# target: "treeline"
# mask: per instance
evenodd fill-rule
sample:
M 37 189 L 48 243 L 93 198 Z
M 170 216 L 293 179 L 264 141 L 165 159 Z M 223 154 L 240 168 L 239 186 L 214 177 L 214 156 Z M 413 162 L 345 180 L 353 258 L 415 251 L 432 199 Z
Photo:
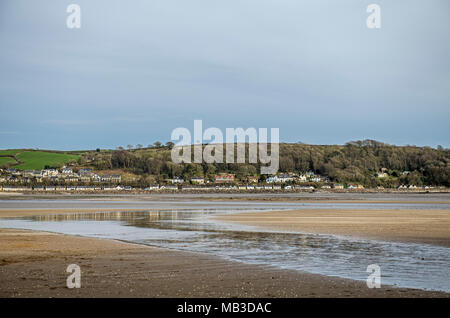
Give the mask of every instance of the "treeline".
M 303 173 L 311 171 L 318 175 L 327 176 L 332 182 L 345 183 L 358 183 L 368 187 L 382 186 L 387 187 L 393 187 L 402 184 L 450 186 L 450 149 L 409 146 L 396 146 L 370 140 L 349 142 L 345 145 L 317 145 L 295 144 L 280 144 L 280 167 L 279 172 L 288 172 Z M 260 170 L 259 164 L 228 164 L 224 163 L 180 164 L 173 163 L 171 159 L 171 145 L 150 148 L 129 150 L 120 149 L 108 152 L 96 152 L 91 154 L 90 165 L 97 169 L 123 169 L 150 179 L 161 180 L 165 178 L 182 177 L 188 180 L 194 176 L 203 176 L 212 180 L 215 173 L 234 173 L 238 179 L 242 179 L 249 175 L 258 175 Z M 387 174 L 387 178 L 379 178 L 376 174 L 383 169 Z M 262 182 L 266 176 L 260 176 Z

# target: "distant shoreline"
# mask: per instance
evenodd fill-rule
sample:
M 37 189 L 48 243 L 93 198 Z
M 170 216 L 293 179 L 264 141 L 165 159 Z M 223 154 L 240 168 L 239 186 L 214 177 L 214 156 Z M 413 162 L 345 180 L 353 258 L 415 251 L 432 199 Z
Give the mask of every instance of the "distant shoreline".
M 168 188 L 145 190 L 136 188 L 116 190 L 93 190 L 89 189 L 81 190 L 46 190 L 45 188 L 37 190 L 35 189 L 20 187 L 15 188 L 0 187 L 0 195 L 15 194 L 62 194 L 66 195 L 71 194 L 151 194 L 167 193 L 174 194 L 180 193 L 187 194 L 196 194 L 221 193 L 234 194 L 245 193 L 249 194 L 268 193 L 281 193 L 285 194 L 294 193 L 328 193 L 332 194 L 337 193 L 383 193 L 404 194 L 411 193 L 418 194 L 441 193 L 450 193 L 450 188 L 443 188 L 423 189 L 419 188 L 415 189 L 378 189 L 374 188 L 356 189 L 285 189 L 248 189 L 222 188 L 182 188 L 180 189 Z

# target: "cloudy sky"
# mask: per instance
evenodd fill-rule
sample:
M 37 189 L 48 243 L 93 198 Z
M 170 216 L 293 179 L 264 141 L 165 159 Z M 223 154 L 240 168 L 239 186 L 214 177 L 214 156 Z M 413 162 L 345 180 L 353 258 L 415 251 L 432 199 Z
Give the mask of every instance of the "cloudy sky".
M 395 144 L 408 144 L 450 147 L 450 1 L 446 0 L 339 0 L 74 0 L 0 0 L 0 148 L 36 147 L 50 149 L 112 148 L 170 140 L 171 131 L 178 126 L 193 129 L 193 119 L 202 119 L 204 127 L 280 128 L 281 141 L 317 144 L 342 144 L 348 141 L 369 138 Z M 381 5 L 381 29 L 367 29 L 367 7 L 371 2 Z M 81 6 L 81 29 L 68 29 L 66 8 L 72 2 Z

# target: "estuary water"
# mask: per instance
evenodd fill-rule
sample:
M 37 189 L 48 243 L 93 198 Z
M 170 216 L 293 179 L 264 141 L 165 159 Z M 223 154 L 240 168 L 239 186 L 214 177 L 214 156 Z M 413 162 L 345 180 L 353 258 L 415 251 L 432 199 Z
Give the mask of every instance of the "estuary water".
M 253 264 L 258 264 L 365 281 L 370 273 L 366 272 L 368 265 L 377 264 L 381 269 L 381 285 L 388 285 L 450 292 L 450 248 L 424 244 L 404 243 L 359 239 L 341 236 L 293 233 L 257 229 L 253 227 L 223 223 L 212 218 L 213 215 L 243 212 L 276 211 L 291 209 L 430 209 L 450 209 L 450 204 L 420 203 L 320 203 L 250 202 L 246 201 L 230 202 L 219 202 L 187 200 L 122 201 L 118 202 L 97 200 L 82 201 L 76 200 L 12 200 L 0 201 L 0 208 L 18 209 L 35 208 L 73 208 L 73 213 L 6 219 L 0 219 L 0 228 L 15 228 L 46 231 L 97 238 L 106 238 L 171 249 L 210 254 L 230 260 Z M 103 212 L 91 213 L 79 211 L 86 207 L 109 209 L 117 209 L 123 207 L 125 211 Z

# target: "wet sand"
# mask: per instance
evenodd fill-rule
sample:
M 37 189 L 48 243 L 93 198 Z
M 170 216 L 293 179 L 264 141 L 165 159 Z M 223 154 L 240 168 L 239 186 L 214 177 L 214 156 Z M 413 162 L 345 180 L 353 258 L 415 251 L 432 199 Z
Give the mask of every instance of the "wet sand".
M 383 286 L 379 289 L 369 289 L 364 282 L 343 279 L 287 270 L 279 270 L 263 266 L 247 265 L 235 262 L 225 261 L 212 256 L 142 246 L 114 241 L 61 235 L 53 233 L 0 229 L 0 297 L 450 297 L 447 293 L 398 288 Z M 68 289 L 65 284 L 69 274 L 65 270 L 70 263 L 80 265 L 82 273 L 80 289 Z
M 216 216 L 215 218 L 222 221 L 259 227 L 270 230 L 280 230 L 307 233 L 340 235 L 381 240 L 432 244 L 450 247 L 450 210 L 344 210 L 322 209 L 304 209 L 288 211 L 268 212 L 253 212 Z
M 364 282 L 287 270 L 280 270 L 264 266 L 249 265 L 228 261 L 212 256 L 143 246 L 107 240 L 85 238 L 42 232 L 0 229 L 0 297 L 450 297 L 450 294 L 385 286 L 380 289 L 369 289 Z M 297 211 L 242 213 L 218 217 L 222 220 L 258 226 L 269 229 L 358 236 L 379 239 L 419 242 L 450 246 L 450 210 L 395 210 L 383 211 L 303 210 Z M 0 218 L 70 213 L 117 211 L 144 211 L 142 207 L 130 208 L 126 206 L 113 208 L 100 205 L 71 203 L 54 209 L 51 201 L 48 207 L 29 208 L 13 202 L 13 208 L 4 206 L 0 211 Z M 82 289 L 66 289 L 66 269 L 69 264 L 78 264 L 82 271 Z M 139 200 L 146 198 L 129 198 Z

